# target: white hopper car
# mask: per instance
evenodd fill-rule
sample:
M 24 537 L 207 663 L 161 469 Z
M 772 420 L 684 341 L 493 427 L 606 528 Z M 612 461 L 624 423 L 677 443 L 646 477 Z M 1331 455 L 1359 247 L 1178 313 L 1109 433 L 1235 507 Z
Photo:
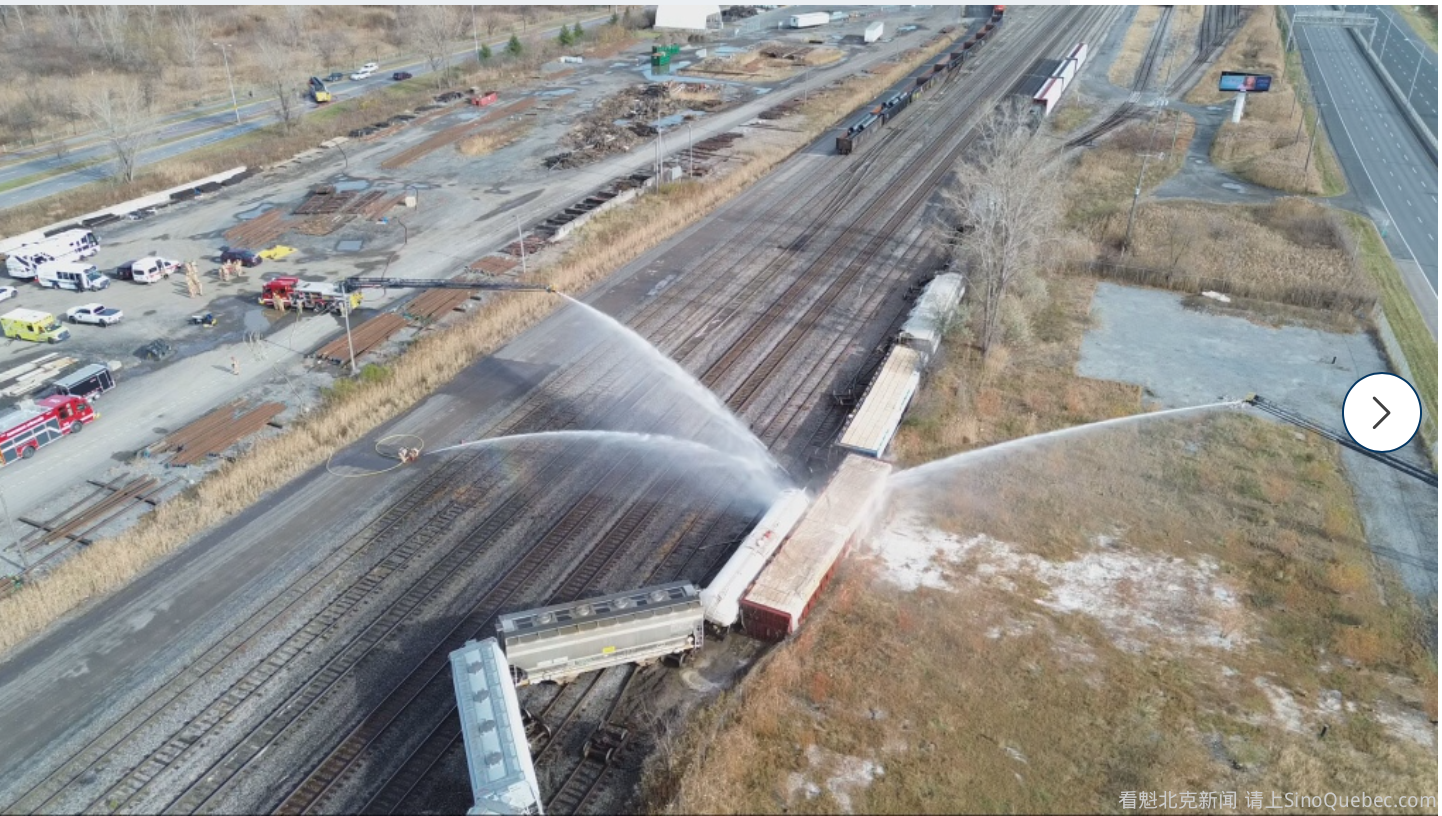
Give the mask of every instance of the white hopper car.
M 496 628 L 517 687 L 549 681 L 566 682 L 584 673 L 627 663 L 645 664 L 666 656 L 683 657 L 704 643 L 704 617 L 697 587 L 687 581 L 667 584 L 499 616 Z
M 811 500 L 803 490 L 793 489 L 784 491 L 740 545 L 707 587 L 701 590 L 700 596 L 706 620 L 723 633 L 739 620 L 741 598 L 806 512 Z

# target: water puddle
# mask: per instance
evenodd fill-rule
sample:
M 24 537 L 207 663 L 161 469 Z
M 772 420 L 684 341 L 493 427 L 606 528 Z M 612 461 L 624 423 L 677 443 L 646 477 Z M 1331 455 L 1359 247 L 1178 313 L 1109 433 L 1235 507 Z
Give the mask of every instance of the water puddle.
M 336 251 L 341 252 L 352 252 L 361 250 L 364 244 L 363 240 L 348 239 L 339 241 L 336 245 Z
M 250 210 L 244 211 L 237 214 L 236 218 L 240 220 L 249 220 L 257 217 L 275 208 L 273 204 L 263 204 Z
M 371 186 L 371 182 L 367 180 L 346 180 L 336 182 L 334 186 L 337 192 L 352 192 L 366 189 Z

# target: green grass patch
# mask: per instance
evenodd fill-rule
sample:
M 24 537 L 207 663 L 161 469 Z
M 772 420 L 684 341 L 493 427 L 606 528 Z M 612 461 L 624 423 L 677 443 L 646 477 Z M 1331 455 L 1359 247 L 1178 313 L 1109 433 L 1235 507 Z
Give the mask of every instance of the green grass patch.
M 1437 440 L 1438 346 L 1422 317 L 1375 225 L 1368 219 L 1354 213 L 1343 213 L 1357 238 L 1360 260 L 1379 291 L 1383 312 L 1401 348 L 1426 411 L 1422 430 L 1435 459 Z
M 1052 128 L 1055 132 L 1061 134 L 1069 133 L 1079 127 L 1089 119 L 1095 112 L 1094 107 L 1078 104 L 1066 104 L 1051 117 Z
M 1436 6 L 1427 7 L 1430 13 L 1419 12 L 1415 6 L 1397 5 L 1392 7 L 1431 48 L 1436 53 L 1438 46 L 1438 27 Z

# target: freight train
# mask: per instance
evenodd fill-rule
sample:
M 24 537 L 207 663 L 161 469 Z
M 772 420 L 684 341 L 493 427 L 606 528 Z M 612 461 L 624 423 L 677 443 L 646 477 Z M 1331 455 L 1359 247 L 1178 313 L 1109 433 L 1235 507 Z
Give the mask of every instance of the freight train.
M 837 154 L 846 155 L 854 153 L 878 131 L 923 95 L 956 75 L 960 67 L 977 53 L 980 47 L 994 38 L 1004 19 L 1006 6 L 993 6 L 992 14 L 986 23 L 982 24 L 963 42 L 948 53 L 940 55 L 939 61 L 923 67 L 863 112 L 836 140 Z

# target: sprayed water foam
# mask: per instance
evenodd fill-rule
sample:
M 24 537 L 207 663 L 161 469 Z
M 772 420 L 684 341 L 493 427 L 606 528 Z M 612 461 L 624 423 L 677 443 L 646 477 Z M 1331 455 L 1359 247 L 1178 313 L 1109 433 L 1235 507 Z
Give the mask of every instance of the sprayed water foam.
M 680 473 L 693 478 L 715 477 L 736 479 L 745 493 L 770 506 L 779 496 L 781 491 L 788 487 L 781 470 L 770 463 L 720 450 L 698 442 L 670 436 L 619 431 L 572 430 L 518 434 L 463 443 L 436 450 L 428 455 L 438 455 L 452 451 L 482 447 L 500 447 L 549 442 L 598 445 L 618 445 L 636 449 L 642 454 L 667 459 L 681 465 Z
M 630 348 L 654 369 L 662 374 L 673 389 L 719 424 L 725 435 L 725 452 L 749 459 L 755 459 L 759 466 L 774 468 L 778 467 L 767 448 L 735 414 L 718 397 L 678 364 L 634 331 L 605 313 L 571 297 L 562 295 L 596 323 L 622 337 Z
M 1014 453 L 1035 446 L 1069 437 L 1146 421 L 1173 419 L 1192 414 L 1246 405 L 1242 400 L 1179 408 L 1117 418 L 1041 433 L 954 455 L 895 473 L 890 479 L 889 486 L 893 489 L 917 486 L 946 472 L 957 469 L 1003 454 Z

